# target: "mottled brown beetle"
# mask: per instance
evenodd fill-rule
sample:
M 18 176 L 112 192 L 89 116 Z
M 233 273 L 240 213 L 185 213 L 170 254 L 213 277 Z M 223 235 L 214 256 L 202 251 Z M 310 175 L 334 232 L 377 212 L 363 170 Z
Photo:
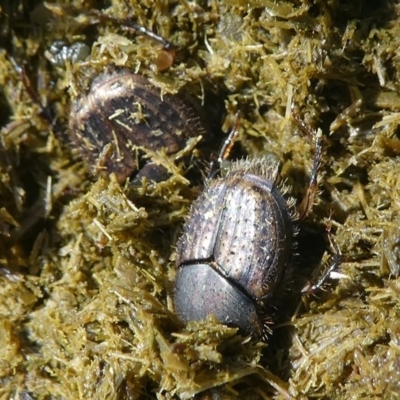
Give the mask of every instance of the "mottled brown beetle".
M 140 146 L 153 150 L 165 149 L 167 154 L 173 154 L 184 148 L 189 138 L 208 135 L 210 130 L 205 120 L 201 118 L 202 113 L 199 107 L 190 96 L 184 94 L 172 95 L 166 94 L 161 97 L 161 91 L 149 82 L 148 78 L 125 69 L 112 71 L 106 71 L 95 78 L 87 95 L 80 98 L 72 105 L 70 114 L 69 123 L 72 139 L 83 157 L 93 169 L 97 173 L 104 170 L 108 173 L 114 172 L 121 183 L 138 170 L 138 162 L 135 152 L 135 147 Z M 152 165 L 148 164 L 141 171 L 142 175 L 149 176 Z
M 188 93 L 181 92 L 175 95 L 164 94 L 144 76 L 125 69 L 108 69 L 95 78 L 88 93 L 77 100 L 72 104 L 69 120 L 70 133 L 74 143 L 95 174 L 104 171 L 108 173 L 114 172 L 121 183 L 132 176 L 139 168 L 136 148 L 141 147 L 155 151 L 165 149 L 167 154 L 173 154 L 184 148 L 190 138 L 201 136 L 205 138 L 210 136 L 211 128 L 199 104 Z M 175 54 L 175 47 L 162 37 L 130 20 L 108 16 L 93 10 L 89 14 L 103 21 L 109 21 L 125 29 L 142 33 L 163 45 L 162 54 L 168 54 L 168 63 L 162 62 L 162 69 L 171 65 Z M 162 169 L 148 162 L 136 178 L 143 176 L 160 181 L 166 173 Z
M 190 138 L 202 137 L 204 140 L 211 136 L 211 125 L 197 99 L 184 92 L 176 94 L 164 94 L 144 76 L 125 69 L 107 67 L 104 71 L 94 78 L 88 92 L 73 102 L 69 113 L 69 134 L 67 139 L 79 153 L 94 175 L 115 173 L 119 182 L 123 183 L 139 171 L 138 147 L 155 151 L 164 150 L 169 155 L 176 153 L 187 145 Z M 56 41 L 45 55 L 53 65 L 61 67 L 67 62 L 83 61 L 89 51 L 86 45 L 79 42 L 69 45 L 61 41 Z M 175 53 L 174 47 L 170 42 L 139 25 L 128 20 L 110 17 L 93 10 L 90 14 L 103 20 L 125 25 L 127 29 L 142 33 L 162 44 L 164 52 L 173 57 Z M 49 107 L 42 106 L 24 71 L 14 62 L 21 75 L 29 95 L 41 108 L 41 115 L 51 123 L 57 133 L 63 131 Z M 142 176 L 158 181 L 166 178 L 166 172 L 163 168 L 148 162 L 135 177 L 137 181 Z M 65 135 L 61 132 L 59 136 L 64 139 Z
M 207 315 L 214 314 L 221 323 L 239 328 L 240 332 L 246 335 L 265 338 L 267 331 L 263 314 L 264 306 L 278 288 L 291 266 L 296 234 L 300 223 L 310 211 L 317 187 L 317 176 L 322 154 L 321 132 L 312 133 L 315 140 L 315 157 L 308 189 L 297 213 L 294 199 L 285 197 L 287 190 L 281 182 L 279 160 L 272 155 L 266 157 L 240 160 L 232 163 L 225 176 L 210 180 L 203 191 L 193 205 L 177 247 L 177 271 L 174 294 L 175 310 L 183 322 L 205 319 Z M 334 253 L 330 264 L 323 276 L 316 284 L 308 287 L 306 291 L 312 291 L 321 286 L 325 279 L 341 262 L 341 257 L 335 244 Z M 221 153 L 223 160 L 226 148 L 231 145 L 232 138 L 237 132 L 236 125 Z M 298 121 L 303 129 L 307 129 L 304 124 Z

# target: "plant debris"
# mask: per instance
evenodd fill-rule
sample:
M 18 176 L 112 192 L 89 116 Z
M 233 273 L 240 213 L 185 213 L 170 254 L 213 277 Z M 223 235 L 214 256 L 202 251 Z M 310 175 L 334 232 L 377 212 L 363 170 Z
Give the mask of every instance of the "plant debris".
M 395 2 L 296 1 L 155 1 L 139 0 L 102 2 L 101 13 L 131 19 L 165 38 L 177 47 L 175 62 L 168 68 L 161 67 L 162 45 L 89 12 L 96 2 L 76 0 L 51 2 L 2 2 L 0 15 L 0 398 L 62 399 L 67 398 L 170 399 L 181 398 L 218 399 L 397 398 L 400 391 L 400 229 L 400 92 L 400 3 Z M 298 200 L 306 186 L 313 149 L 309 139 L 302 134 L 291 118 L 291 107 L 307 124 L 324 131 L 326 153 L 321 170 L 320 193 L 307 226 L 299 235 L 298 274 L 307 276 L 319 262 L 325 249 L 325 226 L 329 224 L 345 259 L 338 272 L 341 278 L 332 281 L 325 291 L 301 298 L 291 294 L 282 307 L 277 307 L 270 342 L 260 343 L 238 336 L 236 330 L 219 324 L 212 318 L 183 327 L 172 310 L 170 292 L 175 269 L 175 247 L 185 215 L 202 187 L 192 175 L 206 176 L 208 166 L 195 163 L 186 170 L 179 156 L 145 150 L 146 156 L 169 171 L 167 179 L 157 183 L 143 177 L 137 185 L 119 184 L 114 175 L 94 179 L 69 140 L 68 119 L 71 103 L 86 92 L 93 78 L 110 65 L 141 73 L 164 93 L 191 92 L 215 118 L 215 135 L 210 150 L 217 152 L 238 111 L 242 114 L 240 138 L 233 155 L 240 157 L 275 153 L 283 163 L 282 174 Z M 91 49 L 88 59 L 54 65 L 45 57 L 53 42 L 62 39 L 68 44 L 83 42 Z M 11 60 L 23 66 L 43 106 L 49 105 L 57 120 L 52 124 L 41 116 L 42 108 L 29 94 Z M 225 114 L 219 118 L 218 102 L 225 104 Z M 189 142 L 182 152 L 190 155 L 194 148 Z

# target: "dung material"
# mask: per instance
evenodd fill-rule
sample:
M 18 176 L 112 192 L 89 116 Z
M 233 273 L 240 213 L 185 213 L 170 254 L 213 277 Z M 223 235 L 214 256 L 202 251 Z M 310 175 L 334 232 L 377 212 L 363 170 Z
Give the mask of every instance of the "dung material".
M 114 1 L 101 11 L 107 14 L 133 20 L 169 40 L 176 48 L 176 56 L 170 68 L 159 68 L 163 47 L 152 39 L 88 12 L 95 2 L 74 0 L 67 2 L 2 2 L 0 17 L 0 398 L 20 398 L 217 399 L 397 398 L 400 388 L 400 325 L 399 234 L 400 124 L 399 4 L 395 2 L 358 2 L 246 1 L 237 0 L 206 2 Z M 319 188 L 312 214 L 299 232 L 295 278 L 306 281 L 314 275 L 327 246 L 326 228 L 328 224 L 345 259 L 326 289 L 303 297 L 288 284 L 285 299 L 279 304 L 269 326 L 273 333 L 267 344 L 241 337 L 235 329 L 220 324 L 212 317 L 183 326 L 172 309 L 171 289 L 176 270 L 176 243 L 192 202 L 198 197 L 210 163 L 197 155 L 197 138 L 184 140 L 177 153 L 171 154 L 164 149 L 141 148 L 143 157 L 167 170 L 167 178 L 157 183 L 143 175 L 135 185 L 119 181 L 114 174 L 93 178 L 77 147 L 68 144 L 71 105 L 88 91 L 93 78 L 111 66 L 144 76 L 164 97 L 184 91 L 195 97 L 216 129 L 209 148 L 217 153 L 224 137 L 239 110 L 242 115 L 242 128 L 231 158 L 260 157 L 273 152 L 279 159 L 292 196 L 299 202 L 307 186 L 313 145 L 291 120 L 292 107 L 307 125 L 323 130 L 325 145 Z M 46 56 L 53 43 L 61 40 L 68 45 L 83 43 L 91 50 L 87 58 L 63 57 L 60 63 L 50 63 Z M 39 101 L 33 101 L 10 57 L 23 66 Z M 40 104 L 51 109 L 54 121 L 43 118 Z M 225 114 L 215 111 L 223 102 Z

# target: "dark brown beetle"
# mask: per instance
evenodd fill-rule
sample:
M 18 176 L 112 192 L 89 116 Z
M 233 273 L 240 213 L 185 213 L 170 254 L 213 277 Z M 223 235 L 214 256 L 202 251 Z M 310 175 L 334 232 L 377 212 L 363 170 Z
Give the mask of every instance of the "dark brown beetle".
M 164 149 L 167 155 L 175 154 L 187 145 L 190 138 L 206 138 L 211 136 L 211 125 L 197 99 L 184 92 L 173 94 L 164 94 L 144 76 L 125 69 L 118 69 L 110 66 L 93 79 L 88 92 L 73 102 L 69 116 L 69 133 L 67 139 L 79 153 L 94 175 L 115 173 L 120 184 L 135 176 L 138 181 L 142 175 L 157 181 L 163 180 L 168 175 L 164 168 L 148 162 L 138 173 L 139 167 L 138 147 L 155 151 Z M 83 61 L 89 53 L 89 48 L 83 43 L 79 42 L 69 45 L 62 41 L 56 41 L 45 55 L 54 66 L 63 67 L 66 62 L 71 63 Z M 133 22 L 108 16 L 93 11 L 88 14 L 103 20 L 123 25 L 129 29 L 146 35 L 160 43 L 163 47 L 162 52 L 169 55 L 168 59 L 172 63 L 175 52 L 174 46 L 163 38 Z M 23 69 L 15 63 L 16 67 L 20 72 L 28 93 L 41 108 L 41 115 L 49 121 L 62 139 L 66 138 L 52 111 L 49 107 L 42 106 Z
M 174 154 L 185 147 L 189 138 L 211 136 L 211 127 L 201 107 L 194 98 L 183 92 L 174 95 L 164 94 L 145 77 L 126 69 L 115 69 L 109 68 L 94 79 L 88 93 L 77 100 L 72 104 L 69 120 L 70 131 L 72 140 L 95 174 L 104 171 L 108 173 L 114 172 L 121 183 L 138 171 L 137 146 L 154 151 L 165 149 L 167 154 Z M 168 62 L 157 63 L 158 70 L 167 68 L 172 64 L 175 54 L 175 47 L 162 37 L 132 21 L 106 15 L 93 10 L 87 14 L 97 18 L 101 21 L 110 22 L 131 31 L 144 34 L 162 45 L 162 49 L 159 53 L 167 56 Z M 161 176 L 165 175 L 165 171 L 151 164 L 147 164 L 140 172 L 140 176 L 145 176 L 157 180 Z M 63 48 L 57 59 L 71 53 Z
M 321 133 L 315 133 L 316 147 L 314 165 L 307 193 L 297 213 L 294 199 L 285 197 L 287 190 L 281 183 L 279 159 L 272 155 L 262 158 L 240 160 L 232 163 L 225 176 L 211 180 L 192 207 L 177 248 L 177 274 L 175 283 L 174 300 L 176 312 L 183 322 L 205 319 L 207 315 L 214 314 L 221 323 L 237 327 L 243 334 L 257 337 L 264 336 L 268 332 L 264 325 L 263 309 L 265 304 L 275 293 L 290 268 L 298 225 L 310 211 L 317 185 L 317 173 L 321 158 Z M 310 286 L 307 290 L 313 290 L 320 286 L 331 271 L 339 265 L 341 258 L 336 245 L 332 262 L 316 285 Z
M 161 97 L 161 91 L 157 88 L 145 77 L 125 69 L 110 71 L 106 71 L 95 78 L 87 95 L 80 98 L 72 105 L 69 119 L 71 137 L 83 157 L 96 173 L 103 171 L 109 173 L 114 172 L 121 183 L 138 170 L 138 161 L 135 148 L 139 146 L 153 150 L 165 149 L 167 154 L 173 154 L 184 148 L 189 138 L 208 135 L 210 130 L 205 120 L 201 118 L 202 111 L 191 97 L 182 93 L 175 95 L 166 94 Z M 142 169 L 141 174 L 148 175 Z

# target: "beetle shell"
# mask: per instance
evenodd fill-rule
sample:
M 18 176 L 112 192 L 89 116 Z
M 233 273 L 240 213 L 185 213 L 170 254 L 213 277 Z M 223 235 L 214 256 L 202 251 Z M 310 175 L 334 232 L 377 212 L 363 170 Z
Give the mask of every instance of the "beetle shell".
M 191 320 L 202 320 L 209 314 L 213 314 L 223 323 L 238 327 L 242 333 L 258 336 L 262 333 L 263 323 L 260 312 L 266 299 L 271 296 L 279 283 L 290 262 L 296 229 L 292 203 L 283 197 L 279 183 L 279 161 L 271 158 L 259 158 L 252 160 L 243 160 L 234 162 L 226 177 L 212 180 L 193 205 L 177 249 L 177 273 L 174 296 L 176 312 L 185 323 Z
M 188 138 L 201 135 L 207 135 L 207 129 L 199 117 L 200 113 L 192 99 L 182 94 L 175 95 L 165 94 L 162 98 L 160 90 L 150 83 L 147 78 L 124 69 L 111 72 L 107 71 L 99 75 L 93 82 L 87 95 L 80 98 L 71 106 L 70 121 L 70 128 L 72 139 L 80 150 L 82 157 L 93 167 L 95 174 L 104 169 L 107 173 L 114 172 L 121 183 L 131 176 L 138 168 L 137 153 L 133 150 L 137 145 L 156 151 L 165 147 L 167 154 L 173 154 L 185 146 Z
M 261 322 L 258 317 L 256 304 L 239 288 L 234 285 L 222 274 L 215 269 L 208 263 L 190 264 L 183 267 L 178 271 L 176 279 L 175 302 L 175 307 L 180 317 L 185 323 L 191 320 L 203 320 L 207 315 L 212 314 L 222 323 L 233 326 L 247 327 L 245 332 L 253 335 L 260 336 L 262 328 Z M 251 327 L 252 331 L 247 330 Z

